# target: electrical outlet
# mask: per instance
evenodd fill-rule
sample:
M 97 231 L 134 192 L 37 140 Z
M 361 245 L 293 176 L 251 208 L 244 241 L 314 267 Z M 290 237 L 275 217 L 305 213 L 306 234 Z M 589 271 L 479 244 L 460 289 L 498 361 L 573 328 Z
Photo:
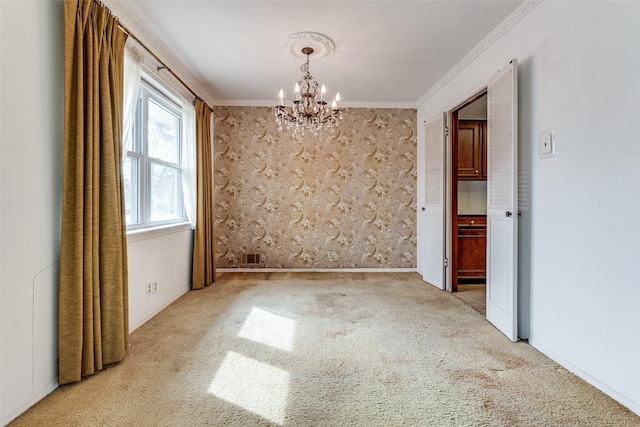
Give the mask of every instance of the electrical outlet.
M 158 283 L 156 279 L 154 282 L 153 280 L 153 291 L 152 291 L 154 295 L 157 292 L 158 288 Z
M 146 283 L 146 296 L 149 297 L 153 292 L 153 286 L 151 282 L 147 282 L 149 283 Z

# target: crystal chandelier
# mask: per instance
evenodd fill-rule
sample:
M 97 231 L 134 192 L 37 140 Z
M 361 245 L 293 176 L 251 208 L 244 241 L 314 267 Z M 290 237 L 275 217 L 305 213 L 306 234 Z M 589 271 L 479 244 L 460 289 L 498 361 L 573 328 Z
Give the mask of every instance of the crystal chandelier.
M 284 124 L 295 133 L 310 130 L 315 134 L 323 128 L 333 129 L 338 126 L 342 117 L 342 113 L 339 107 L 340 96 L 338 92 L 330 107 L 325 100 L 326 88 L 324 84 L 319 88 L 319 84 L 311 75 L 309 71 L 309 57 L 315 50 L 310 47 L 304 47 L 301 52 L 307 56 L 306 63 L 301 66 L 303 77 L 295 86 L 295 99 L 290 109 L 284 106 L 284 92 L 281 88 L 279 95 L 279 104 L 275 109 L 276 121 L 281 131 Z

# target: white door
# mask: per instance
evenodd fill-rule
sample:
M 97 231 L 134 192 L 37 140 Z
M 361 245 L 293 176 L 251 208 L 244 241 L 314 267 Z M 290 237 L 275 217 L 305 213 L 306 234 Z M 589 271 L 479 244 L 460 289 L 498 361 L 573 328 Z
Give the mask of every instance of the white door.
M 444 254 L 445 250 L 445 236 L 444 232 L 445 222 L 445 134 L 446 112 L 432 119 L 427 121 L 425 125 L 426 145 L 426 191 L 425 206 L 421 209 L 425 210 L 425 222 L 426 244 L 425 250 L 426 264 L 425 272 L 423 279 L 434 286 L 444 290 L 445 284 Z
M 488 86 L 488 157 L 487 232 L 487 274 L 486 315 L 488 320 L 513 341 L 517 341 L 517 226 L 518 217 L 517 196 L 517 62 L 514 58 L 511 63 L 492 78 Z

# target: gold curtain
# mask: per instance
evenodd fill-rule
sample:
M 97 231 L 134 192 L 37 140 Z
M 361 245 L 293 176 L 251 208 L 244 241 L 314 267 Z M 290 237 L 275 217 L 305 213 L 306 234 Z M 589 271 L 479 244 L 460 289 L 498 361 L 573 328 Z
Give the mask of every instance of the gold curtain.
M 126 233 L 121 166 L 122 152 L 123 70 L 125 35 L 120 29 L 117 21 L 106 8 L 90 0 L 65 0 L 64 5 L 64 157 L 59 289 L 59 383 L 64 384 L 76 381 L 124 358 L 128 339 L 128 299 Z
M 201 100 L 197 100 L 195 105 L 196 115 L 196 224 L 194 235 L 192 289 L 202 289 L 215 281 L 214 236 L 213 191 L 213 166 L 211 132 L 211 112 L 208 106 Z

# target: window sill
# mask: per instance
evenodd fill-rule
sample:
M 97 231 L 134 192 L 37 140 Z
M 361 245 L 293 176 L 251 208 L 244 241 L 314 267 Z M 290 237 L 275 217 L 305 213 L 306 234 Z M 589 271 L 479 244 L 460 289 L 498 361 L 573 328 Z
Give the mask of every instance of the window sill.
M 181 223 L 165 225 L 127 231 L 127 242 L 131 243 L 143 240 L 150 239 L 170 234 L 191 230 L 190 223 L 188 222 L 181 222 Z

